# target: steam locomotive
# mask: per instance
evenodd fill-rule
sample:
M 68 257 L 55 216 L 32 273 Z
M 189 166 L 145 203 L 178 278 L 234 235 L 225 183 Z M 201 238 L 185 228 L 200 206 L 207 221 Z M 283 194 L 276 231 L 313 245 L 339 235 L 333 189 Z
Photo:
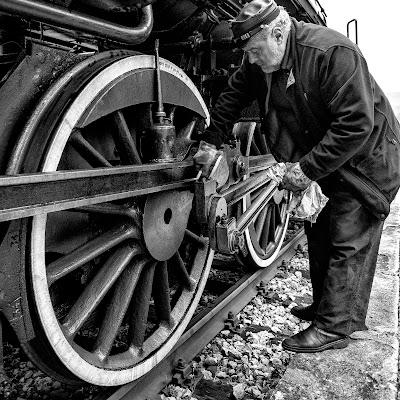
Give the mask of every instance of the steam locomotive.
M 103 386 L 120 385 L 136 379 L 152 369 L 171 349 L 180 337 L 193 314 L 205 285 L 215 251 L 233 255 L 248 268 L 264 268 L 270 265 L 279 250 L 286 232 L 288 193 L 280 190 L 262 172 L 274 162 L 259 128 L 255 109 L 247 110 L 236 125 L 224 151 L 229 162 L 230 174 L 228 184 L 217 190 L 215 181 L 199 179 L 192 163 L 193 149 L 209 120 L 209 111 L 233 71 L 240 65 L 242 54 L 232 51 L 229 21 L 237 15 L 245 2 L 236 0 L 0 0 L 0 307 L 2 323 L 11 326 L 26 354 L 46 374 L 68 383 L 87 382 Z M 325 14 L 317 0 L 277 0 L 293 17 L 319 24 L 325 24 Z

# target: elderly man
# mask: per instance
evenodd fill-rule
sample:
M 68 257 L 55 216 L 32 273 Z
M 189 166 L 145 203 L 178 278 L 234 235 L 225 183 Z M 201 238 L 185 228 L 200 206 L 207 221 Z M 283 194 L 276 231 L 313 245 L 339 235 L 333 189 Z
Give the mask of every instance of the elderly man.
M 243 110 L 256 99 L 260 110 L 261 126 L 271 152 L 278 162 L 287 162 L 288 167 L 282 186 L 293 191 L 305 190 L 312 181 L 316 181 L 330 200 L 319 216 L 315 224 L 305 223 L 309 252 L 311 281 L 313 290 L 313 303 L 306 307 L 295 307 L 291 311 L 296 317 L 313 322 L 307 329 L 283 341 L 282 348 L 297 352 L 313 352 L 346 347 L 352 332 L 367 329 L 365 321 L 383 224 L 400 184 L 400 127 L 387 99 L 369 72 L 367 64 L 359 48 L 346 37 L 326 27 L 300 22 L 292 18 L 272 0 L 253 0 L 244 7 L 232 24 L 233 41 L 246 52 L 242 65 L 230 78 L 228 86 L 221 94 L 211 114 L 211 123 L 201 139 L 210 145 L 203 148 L 220 147 Z M 205 171 L 212 161 L 206 152 L 194 157 L 194 164 Z

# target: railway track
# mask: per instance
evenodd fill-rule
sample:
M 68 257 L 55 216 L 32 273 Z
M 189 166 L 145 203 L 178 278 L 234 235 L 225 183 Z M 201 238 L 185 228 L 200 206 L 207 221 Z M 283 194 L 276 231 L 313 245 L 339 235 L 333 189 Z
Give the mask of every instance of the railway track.
M 122 386 L 117 389 L 113 388 L 108 389 L 97 396 L 94 400 L 146 400 L 159 399 L 159 394 L 164 387 L 174 380 L 179 382 L 183 377 L 185 366 L 181 360 L 187 362 L 193 359 L 219 332 L 225 328 L 227 323 L 253 299 L 256 294 L 263 290 L 264 285 L 274 277 L 282 261 L 290 259 L 298 246 L 305 243 L 304 231 L 300 230 L 283 245 L 276 259 L 269 268 L 258 269 L 253 273 L 247 273 L 234 285 L 216 300 L 212 307 L 208 307 L 195 316 L 182 336 L 167 357 L 147 374 L 135 381 Z

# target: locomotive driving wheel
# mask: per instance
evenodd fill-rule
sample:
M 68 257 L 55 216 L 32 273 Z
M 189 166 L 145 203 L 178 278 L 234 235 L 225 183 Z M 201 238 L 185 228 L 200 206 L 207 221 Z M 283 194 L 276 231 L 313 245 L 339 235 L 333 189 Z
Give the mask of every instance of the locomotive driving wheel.
M 201 234 L 191 212 L 193 196 L 187 186 L 159 189 L 164 171 L 160 171 L 153 193 L 59 211 L 32 217 L 26 231 L 26 256 L 25 265 L 30 313 L 36 337 L 23 345 L 25 350 L 39 367 L 50 375 L 70 383 L 83 381 L 102 386 L 121 385 L 136 379 L 150 370 L 169 352 L 180 337 L 194 312 L 205 284 L 214 254 Z M 151 106 L 154 102 L 154 57 L 130 52 L 116 54 L 110 51 L 81 62 L 51 86 L 29 120 L 9 162 L 8 173 L 87 169 L 143 163 L 140 138 L 151 118 Z M 177 132 L 191 133 L 208 115 L 207 109 L 195 86 L 181 70 L 167 60 L 160 60 L 164 102 Z
M 261 211 L 245 231 L 245 242 L 244 251 L 238 253 L 236 257 L 240 263 L 246 267 L 255 268 L 261 268 L 268 267 L 275 259 L 279 252 L 285 237 L 289 220 L 289 216 L 287 212 L 290 193 L 285 190 L 278 190 L 266 202 Z M 234 132 L 241 141 L 242 153 L 250 157 L 256 157 L 268 154 L 269 152 L 265 138 L 256 122 L 253 121 L 237 122 L 234 128 Z M 265 186 L 262 186 L 244 197 L 237 209 L 237 213 L 238 217 L 250 207 Z M 244 178 L 250 178 L 250 175 Z

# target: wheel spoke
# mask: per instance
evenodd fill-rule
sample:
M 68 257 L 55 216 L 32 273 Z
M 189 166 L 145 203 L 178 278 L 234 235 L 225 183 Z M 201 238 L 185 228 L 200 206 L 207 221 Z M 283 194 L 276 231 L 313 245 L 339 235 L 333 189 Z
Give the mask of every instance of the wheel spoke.
M 255 224 L 256 238 L 259 243 L 260 239 L 264 225 L 269 206 L 266 206 L 261 212 L 256 221 Z
M 262 230 L 261 239 L 261 248 L 264 249 L 266 248 L 269 242 L 269 235 L 271 222 L 272 208 L 273 207 L 268 207 L 267 217 L 266 215 L 264 226 Z
M 108 307 L 103 321 L 99 331 L 93 351 L 101 361 L 104 361 L 109 355 L 131 300 L 138 281 L 144 267 L 149 260 L 145 257 L 141 257 L 131 262 L 130 265 L 125 268 L 121 275 L 117 280 L 112 298 Z
M 256 155 L 254 156 L 260 155 L 262 154 L 259 149 L 255 142 L 253 140 L 251 143 L 251 155 Z
M 280 205 L 275 205 L 275 219 L 276 227 L 277 227 L 282 224 L 281 212 L 281 208 Z
M 203 249 L 207 242 L 207 240 L 197 235 L 193 232 L 188 229 L 186 229 L 185 232 L 185 236 L 189 239 L 193 241 L 200 246 L 198 247 Z
M 139 246 L 133 244 L 129 245 L 127 244 L 116 249 L 97 274 L 86 287 L 64 319 L 62 324 L 65 330 L 66 336 L 70 338 L 74 336 L 82 326 L 101 301 L 133 257 L 141 251 Z
M 112 132 L 121 160 L 124 165 L 138 164 L 142 163 L 134 140 L 132 136 L 123 114 L 120 110 L 112 114 L 112 116 L 114 123 L 117 129 Z
M 262 134 L 261 130 L 256 128 L 255 131 L 254 135 L 254 139 L 257 144 L 257 146 L 261 149 L 261 153 L 264 154 L 269 153 L 268 148 L 265 136 L 266 135 Z
M 140 234 L 137 228 L 132 225 L 121 224 L 113 229 L 95 238 L 55 261 L 47 266 L 47 277 L 49 286 L 57 280 L 73 271 L 108 250 L 125 240 L 131 238 L 139 238 Z
M 147 263 L 142 272 L 131 303 L 131 310 L 129 329 L 129 341 L 132 351 L 136 353 L 141 349 L 144 341 L 147 324 L 150 301 L 153 283 L 154 273 L 155 267 L 157 263 L 155 260 L 151 262 Z
M 140 218 L 142 214 L 137 206 L 125 205 L 121 205 L 110 203 L 103 203 L 101 204 L 97 204 L 80 207 L 72 209 L 70 210 L 74 212 L 93 213 L 111 215 L 123 216 L 128 217 L 138 226 L 140 226 Z
M 77 152 L 94 168 L 99 167 L 112 167 L 112 164 L 107 161 L 82 135 L 81 131 L 79 129 L 75 129 L 73 133 L 70 136 L 68 141 Z
M 190 278 L 189 274 L 181 257 L 179 253 L 180 252 L 176 252 L 169 261 L 169 262 L 177 276 L 178 279 L 183 286 L 189 290 L 192 290 L 193 284 Z
M 193 118 L 179 133 L 176 138 L 175 145 L 175 154 L 178 160 L 183 160 L 187 154 L 190 150 L 191 144 L 195 142 L 192 138 L 193 131 L 196 125 L 197 118 Z
M 276 211 L 274 206 L 272 206 L 271 209 L 271 213 L 269 229 L 268 236 L 268 243 L 271 242 L 275 242 L 275 236 L 277 223 L 276 225 Z
M 167 324 L 169 327 L 171 323 L 171 316 L 170 293 L 169 282 L 168 278 L 167 261 L 158 263 L 155 272 L 155 276 L 153 288 L 153 295 L 156 313 L 158 318 L 161 322 Z

